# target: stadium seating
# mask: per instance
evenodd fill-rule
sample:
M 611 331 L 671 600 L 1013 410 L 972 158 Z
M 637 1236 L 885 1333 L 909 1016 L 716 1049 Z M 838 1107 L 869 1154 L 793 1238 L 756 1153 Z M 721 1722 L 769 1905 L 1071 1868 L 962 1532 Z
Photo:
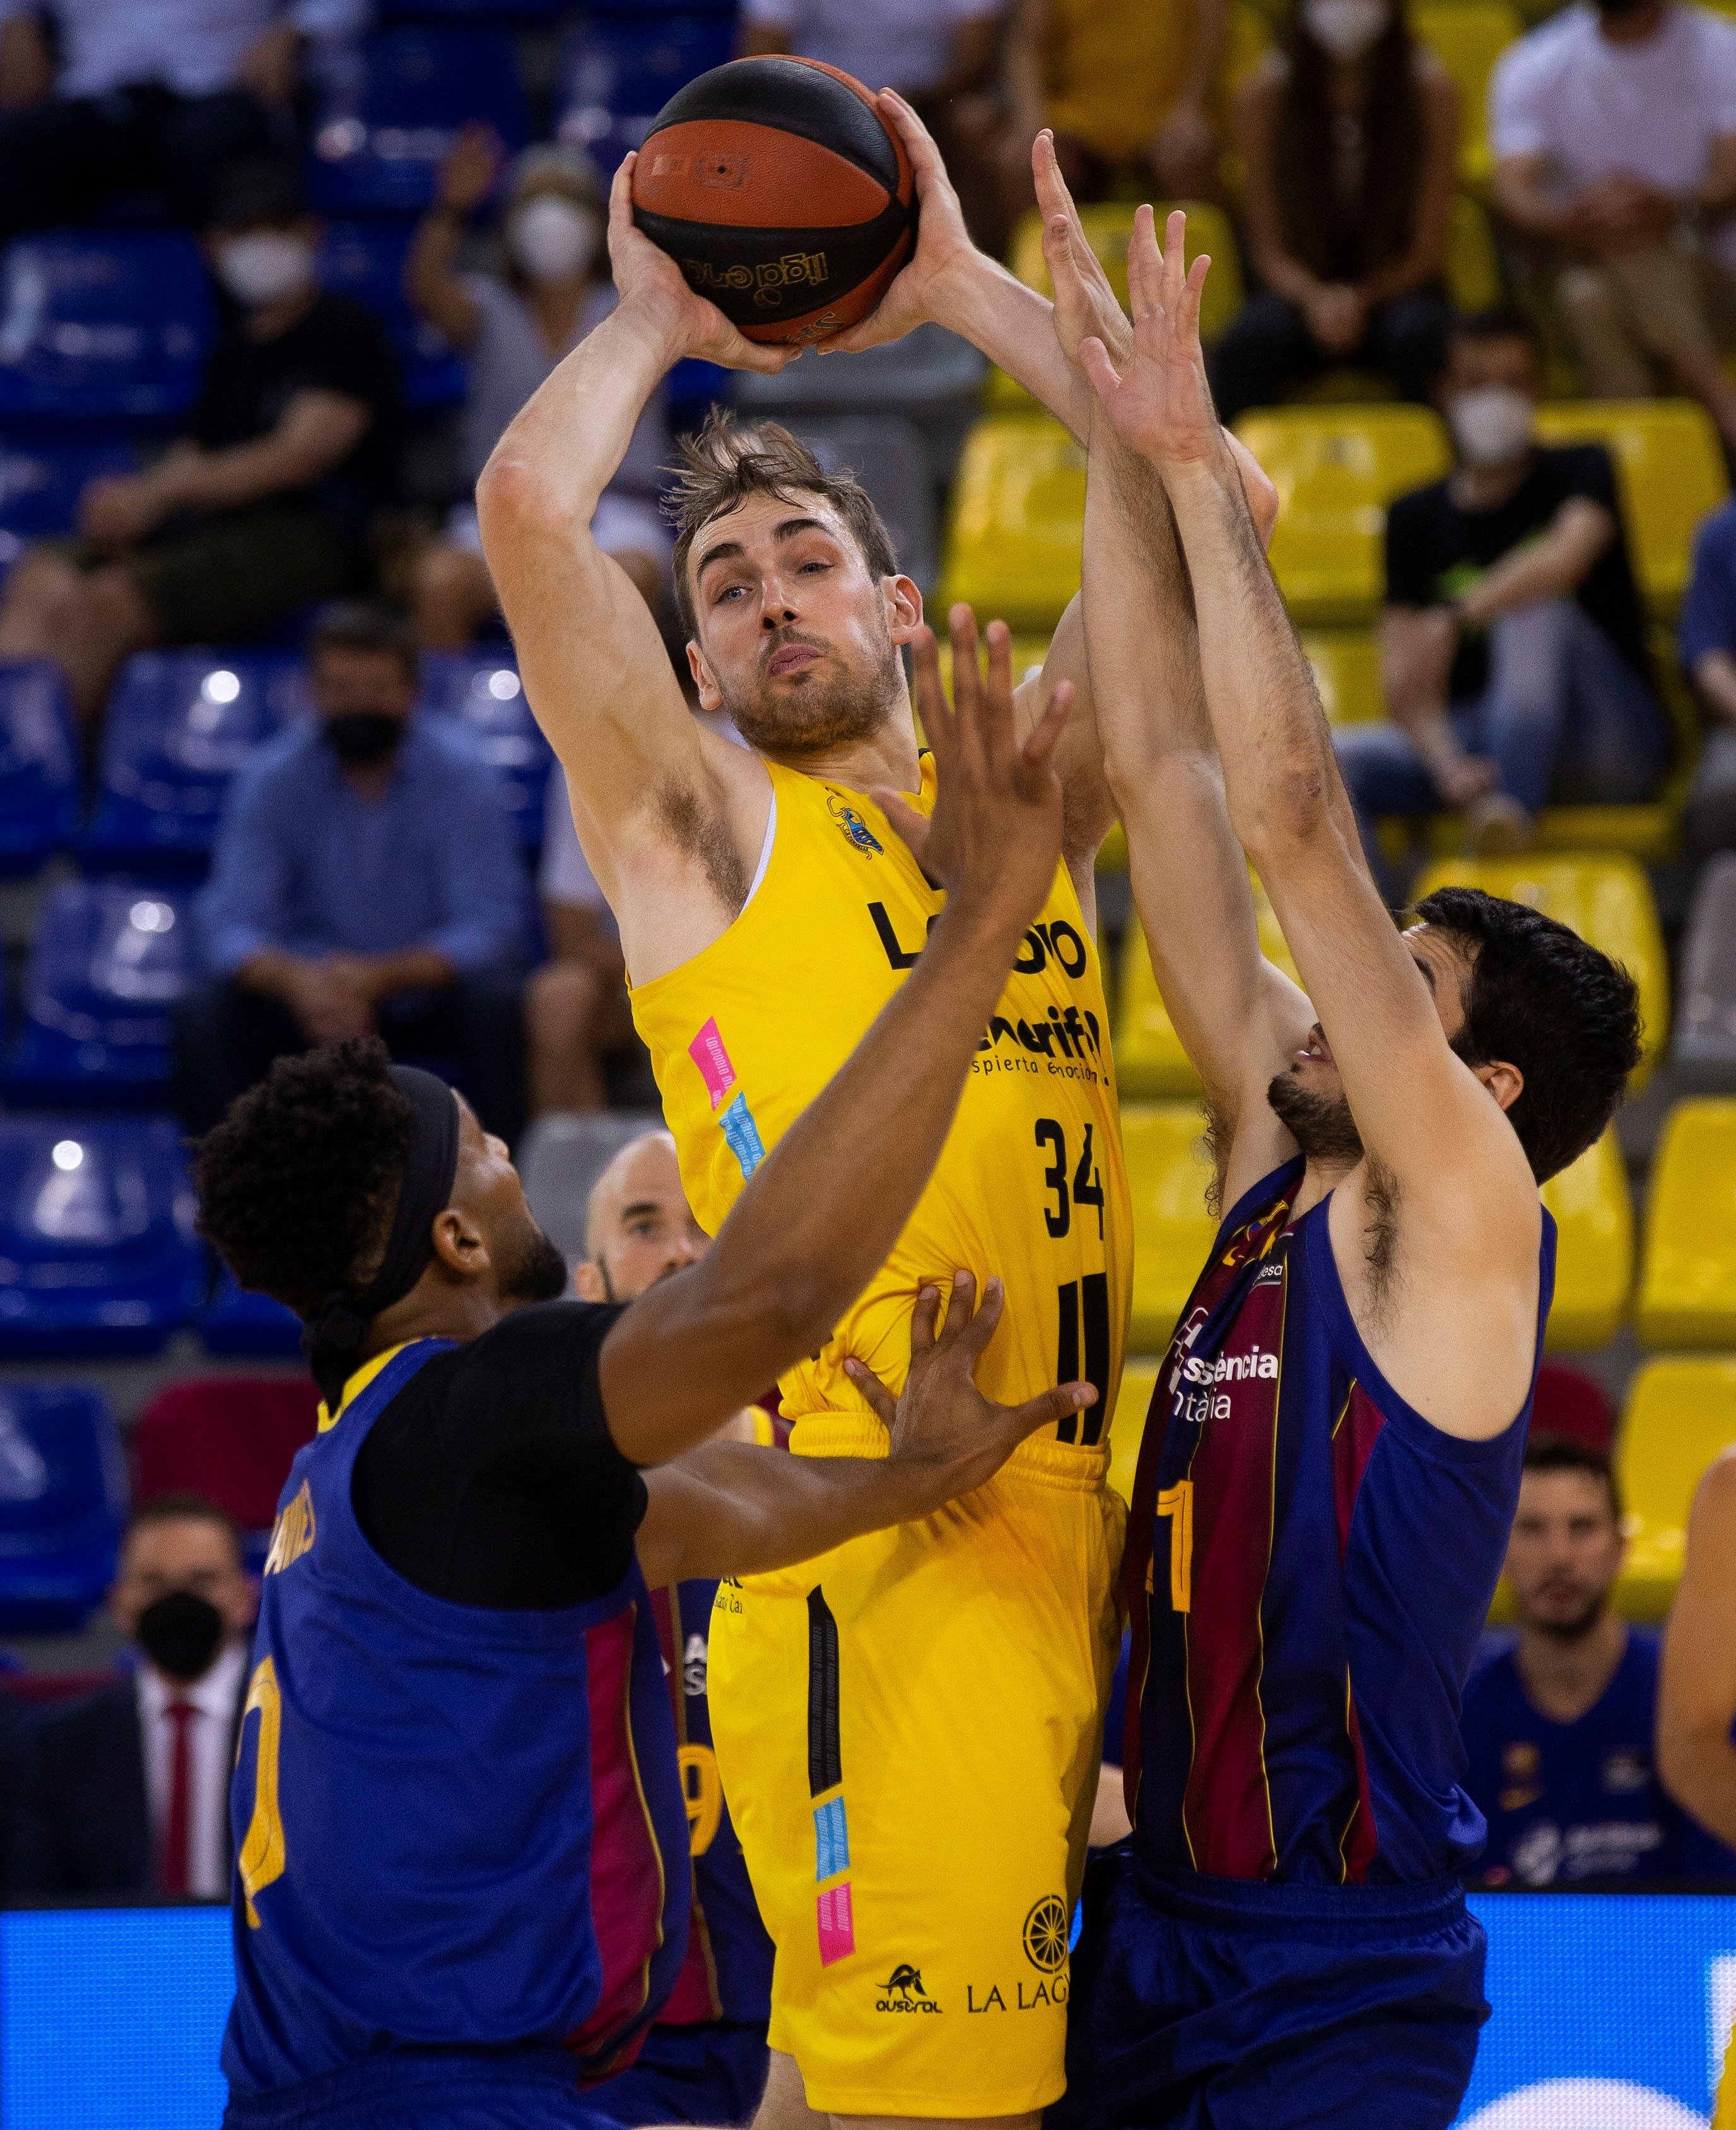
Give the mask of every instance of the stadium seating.
M 423 661 L 423 702 L 430 712 L 457 719 L 467 728 L 499 779 L 522 847 L 533 850 L 541 845 L 544 814 L 544 795 L 553 756 L 533 715 L 510 654 L 486 649 L 426 654 Z
M 1624 1163 L 1613 1125 L 1590 1149 L 1542 1187 L 1542 1199 L 1558 1225 L 1558 1246 L 1555 1296 L 1547 1328 L 1547 1345 L 1552 1349 L 1590 1349 L 1602 1345 L 1613 1335 L 1626 1309 L 1633 1278 L 1633 1215 Z
M 587 1254 L 584 1219 L 591 1191 L 608 1163 L 626 1144 L 662 1125 L 658 1115 L 612 1110 L 605 1112 L 553 1113 L 538 1119 L 529 1126 L 518 1149 L 518 1164 L 531 1211 L 571 1265 Z
M 1614 1439 L 1615 1415 L 1609 1397 L 1600 1383 L 1577 1368 L 1548 1359 L 1539 1365 L 1531 1426 L 1533 1435 L 1552 1435 L 1566 1436 L 1598 1453 L 1609 1454 Z
M 137 469 L 137 452 L 130 436 L 123 432 L 26 429 L 0 436 L 0 575 L 8 569 L 27 542 L 41 537 L 63 534 L 72 529 L 78 499 L 87 483 L 99 477 L 131 473 Z
M 315 1433 L 318 1393 L 307 1378 L 261 1376 L 204 1376 L 170 1385 L 153 1397 L 139 1414 L 133 1439 L 134 1497 L 141 1504 L 161 1493 L 185 1490 L 200 1492 L 219 1503 L 248 1534 L 268 1531 L 275 1521 L 278 1501 L 294 1454 Z
M 12 429 L 23 422 L 41 420 L 142 423 L 166 422 L 189 408 L 198 389 L 212 328 L 212 301 L 206 270 L 192 238 L 176 232 L 108 230 L 91 232 L 64 231 L 14 240 L 0 262 L 0 423 Z
M 50 890 L 41 907 L 25 977 L 25 1019 L 18 1043 L 0 1070 L 0 1086 L 10 1101 L 76 1107 L 94 1103 L 161 1103 L 172 1072 L 172 1006 L 185 986 L 194 963 L 190 915 L 185 902 L 157 891 L 114 881 L 67 881 Z
M 1614 462 L 1636 578 L 1649 610 L 1660 620 L 1673 618 L 1691 574 L 1694 535 L 1701 519 L 1724 500 L 1729 485 L 1717 432 L 1706 411 L 1695 401 L 1595 401 L 1547 404 L 1538 410 L 1538 434 L 1548 444 L 1595 442 L 1604 445 Z
M 1160 1363 L 1153 1357 L 1129 1358 L 1124 1368 L 1110 1427 L 1111 1464 L 1107 1477 L 1109 1487 L 1125 1501 L 1131 1503 L 1145 1424 Z
M 1200 1092 L 1199 1081 L 1183 1048 L 1158 986 L 1142 931 L 1136 917 L 1126 927 L 1119 963 L 1114 1048 L 1118 1084 L 1124 1096 L 1192 1096 Z M 1257 881 L 1252 882 L 1262 950 L 1267 958 L 1294 979 L 1296 968 L 1270 904 Z
M 1646 873 L 1633 859 L 1617 854 L 1531 855 L 1518 857 L 1443 860 L 1428 867 L 1413 891 L 1418 902 L 1439 886 L 1477 886 L 1492 895 L 1529 904 L 1566 924 L 1624 964 L 1639 987 L 1643 1058 L 1629 1085 L 1633 1091 L 1643 1086 L 1667 1041 L 1669 1024 L 1668 970 L 1657 913 Z
M 404 270 L 414 227 L 407 222 L 344 221 L 327 225 L 320 249 L 320 274 L 327 287 L 365 303 L 385 323 L 401 366 L 406 404 L 417 410 L 455 404 L 464 398 L 467 380 L 464 362 L 433 325 L 414 314 L 404 289 Z
M 880 416 L 796 417 L 791 427 L 809 445 L 829 474 L 846 467 L 854 470 L 872 498 L 890 534 L 901 570 L 913 578 L 926 595 L 932 592 L 939 571 L 938 528 L 932 486 L 928 475 L 920 432 L 907 418 Z
M 1193 1102 L 1130 1104 L 1122 1110 L 1123 1144 L 1133 1211 L 1134 1272 L 1130 1344 L 1136 1351 L 1164 1350 L 1212 1245 L 1217 1224 L 1205 1206 L 1211 1171 L 1201 1143 L 1204 1128 L 1202 1113 Z
M 0 1115 L 0 1359 L 95 1357 L 155 1353 L 189 1316 L 203 1287 L 202 1258 L 192 1231 L 193 1209 L 177 1125 L 166 1117 L 117 1119 Z
M 1736 1101 L 1703 1096 L 1679 1102 L 1670 1112 L 1653 1154 L 1644 1227 L 1644 1255 L 1635 1311 L 1640 1339 L 1650 1346 L 1701 1349 L 1736 1346 Z
M 1455 309 L 1469 313 L 1499 303 L 1503 293 L 1499 259 L 1488 216 L 1480 202 L 1461 192 L 1452 195 L 1444 275 Z
M 1642 1366 L 1629 1387 L 1618 1445 L 1616 1469 L 1627 1514 L 1628 1544 L 1625 1562 L 1615 1589 L 1615 1606 L 1625 1616 L 1643 1620 L 1664 1617 L 1682 1570 L 1688 1512 L 1699 1478 L 1717 1455 L 1736 1442 L 1736 1358 L 1705 1356 L 1660 1358 Z
M 49 661 L 0 661 L 0 878 L 33 874 L 50 854 L 69 845 L 77 830 L 79 809 L 79 761 L 72 709 L 59 669 Z
M 561 139 L 584 148 L 609 176 L 628 151 L 639 146 L 663 105 L 688 81 L 734 56 L 735 28 L 729 11 L 686 5 L 677 12 L 643 5 L 592 9 L 567 43 L 561 66 L 563 113 L 558 128 Z
M 1488 84 L 1495 63 L 1504 49 L 1521 35 L 1524 26 L 1516 11 L 1501 0 L 1420 0 L 1411 10 L 1411 27 L 1417 40 L 1436 50 L 1460 90 L 1460 171 L 1462 182 L 1476 188 L 1485 184 L 1493 169 L 1487 135 Z
M 1378 649 L 1373 635 L 1367 631 L 1313 630 L 1302 633 L 1302 646 L 1310 664 L 1327 719 L 1336 725 L 1381 719 L 1385 714 Z
M 112 1413 L 100 1391 L 83 1385 L 0 1383 L 0 1632 L 62 1633 L 80 1630 L 112 1581 L 126 1502 L 125 1463 Z
M 1724 853 L 1709 861 L 1697 883 L 1681 955 L 1681 987 L 1672 1053 L 1673 1063 L 1701 1077 L 1736 1082 L 1736 854 Z
M 979 410 L 986 363 L 971 344 L 930 322 L 897 341 L 857 353 L 804 357 L 775 376 L 746 371 L 733 375 L 733 399 L 742 413 L 790 422 L 806 415 L 897 415 L 913 421 L 922 436 L 930 476 L 938 486 L 948 481 Z
M 310 170 L 309 194 L 318 209 L 334 215 L 418 213 L 432 203 L 438 166 L 461 126 L 475 120 L 488 123 L 511 150 L 521 147 L 530 137 L 529 112 L 511 38 L 493 28 L 400 26 L 319 52 L 313 64 L 320 79 Z
M 1051 629 L 1078 585 L 1085 499 L 1085 454 L 1059 423 L 1049 418 L 1002 415 L 985 418 L 971 432 L 956 471 L 941 605 L 966 600 L 983 616 L 1003 618 L 1016 631 Z
M 1273 569 L 1294 618 L 1302 625 L 1366 623 L 1384 594 L 1383 536 L 1385 505 L 1397 496 L 1444 475 L 1451 461 L 1444 426 L 1433 412 L 1412 406 L 1266 409 L 1242 417 L 1236 431 L 1263 466 L 1279 491 L 1281 508 L 1270 553 Z
M 301 1323 L 290 1311 L 265 1296 L 242 1290 L 225 1268 L 218 1266 L 213 1289 L 195 1313 L 201 1342 L 207 1352 L 219 1358 L 291 1358 L 300 1354 Z
M 195 873 L 206 864 L 232 776 L 300 706 L 299 668 L 287 654 L 193 650 L 139 654 L 127 663 L 110 700 L 101 742 L 99 795 L 80 847 L 84 862 L 96 869 L 146 868 L 165 872 Z

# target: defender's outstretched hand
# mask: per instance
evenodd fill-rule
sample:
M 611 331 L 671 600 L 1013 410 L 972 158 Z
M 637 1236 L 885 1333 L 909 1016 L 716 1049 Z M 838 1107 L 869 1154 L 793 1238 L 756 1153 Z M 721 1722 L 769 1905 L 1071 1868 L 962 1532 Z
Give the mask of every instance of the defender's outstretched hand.
M 1158 249 L 1153 209 L 1147 204 L 1138 208 L 1128 254 L 1130 295 L 1133 308 L 1134 344 L 1132 355 L 1119 370 L 1100 337 L 1088 337 L 1080 343 L 1079 360 L 1102 406 L 1124 442 L 1160 465 L 1209 461 L 1224 451 L 1223 435 L 1213 407 L 1199 338 L 1200 297 L 1211 260 L 1203 253 L 1187 270 L 1183 265 L 1185 215 L 1178 210 L 1169 216 L 1166 251 Z
M 930 1467 L 946 1488 L 945 1498 L 968 1492 L 991 1478 L 1020 1442 L 1040 1427 L 1066 1418 L 1097 1402 L 1093 1386 L 1077 1381 L 1049 1391 L 1014 1408 L 987 1398 L 976 1386 L 973 1373 L 1001 1317 L 1005 1294 L 998 1278 L 988 1279 L 980 1307 L 976 1306 L 974 1278 L 963 1269 L 954 1275 L 944 1329 L 935 1331 L 942 1297 L 938 1286 L 925 1286 L 919 1293 L 911 1319 L 911 1360 L 903 1392 L 896 1401 L 875 1373 L 854 1357 L 844 1362 L 850 1379 L 890 1430 L 890 1459 L 910 1467 Z
M 1063 792 L 1052 759 L 1071 708 L 1073 684 L 1059 682 L 1045 712 L 1021 746 L 1016 738 L 1010 633 L 1003 621 L 988 626 L 988 681 L 980 675 L 976 618 L 962 602 L 949 611 L 954 703 L 949 704 L 940 679 L 935 634 L 925 627 L 911 642 L 918 712 L 935 762 L 937 795 L 932 814 L 925 817 L 895 790 L 877 789 L 871 793 L 930 877 L 946 888 L 951 899 L 1028 925 L 1051 891 L 1060 855 L 1064 816 Z
M 1101 263 L 1086 240 L 1075 204 L 1055 155 L 1052 131 L 1045 127 L 1037 134 L 1032 146 L 1032 169 L 1038 203 L 1044 217 L 1043 248 L 1054 290 L 1053 321 L 1056 337 L 1069 362 L 1078 363 L 1080 344 L 1087 336 L 1100 339 L 1117 364 L 1131 359 L 1133 332 Z
M 644 236 L 632 219 L 631 182 L 638 151 L 631 151 L 619 166 L 610 189 L 608 241 L 613 276 L 622 307 L 643 308 L 658 313 L 677 341 L 680 354 L 735 369 L 777 375 L 801 351 L 794 348 L 760 345 L 747 341 L 715 305 L 691 289 L 675 260 Z

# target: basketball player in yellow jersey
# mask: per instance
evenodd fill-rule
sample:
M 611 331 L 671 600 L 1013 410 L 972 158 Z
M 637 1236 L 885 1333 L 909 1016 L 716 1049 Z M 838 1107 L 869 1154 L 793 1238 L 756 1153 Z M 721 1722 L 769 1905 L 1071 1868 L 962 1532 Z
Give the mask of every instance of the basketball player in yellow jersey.
M 947 1514 L 722 1593 L 710 1650 L 714 1732 L 726 1790 L 776 1956 L 768 2116 L 1029 2121 L 1062 2090 L 1069 1924 L 1094 1792 L 1101 1712 L 1117 1639 L 1113 1583 L 1121 1529 L 1098 1423 L 1117 1384 L 1127 1300 L 1129 1225 L 1094 924 L 1092 860 L 1110 820 L 1075 614 L 1016 706 L 1029 730 L 1064 678 L 1077 692 L 1056 761 L 1069 802 L 1064 862 L 983 1043 L 946 1150 L 894 1254 L 820 1354 L 783 1383 L 797 1454 L 873 1454 L 884 1446 L 883 1389 L 901 1379 L 916 1292 L 940 1267 L 993 1268 L 1005 1280 L 1007 1307 L 978 1379 L 992 1397 L 1088 1376 L 1102 1403 L 1025 1445 L 997 1481 Z M 788 356 L 747 346 L 631 226 L 629 159 L 610 205 L 618 308 L 560 367 L 509 429 L 477 489 L 481 532 L 536 713 L 564 763 L 582 845 L 614 910 L 693 1208 L 713 1230 L 758 1158 L 799 1115 L 918 956 L 940 900 L 896 829 L 921 852 L 933 785 L 919 752 L 899 648 L 910 643 L 933 706 L 940 681 L 916 586 L 901 573 L 873 507 L 852 478 L 829 476 L 786 432 L 712 426 L 688 458 L 675 570 L 701 704 L 729 715 L 748 746 L 720 742 L 688 715 L 642 600 L 588 536 L 590 518 L 651 391 L 683 355 L 772 370 Z M 1078 392 L 1041 299 L 971 250 L 932 143 L 891 98 L 920 173 L 922 239 L 872 331 L 891 337 L 929 315 L 962 328 L 1052 404 Z M 975 625 L 962 608 L 952 618 L 957 685 L 977 686 Z M 1011 694 L 1010 642 L 998 623 L 989 629 L 990 686 Z M 845 1373 L 847 1350 L 875 1373 Z

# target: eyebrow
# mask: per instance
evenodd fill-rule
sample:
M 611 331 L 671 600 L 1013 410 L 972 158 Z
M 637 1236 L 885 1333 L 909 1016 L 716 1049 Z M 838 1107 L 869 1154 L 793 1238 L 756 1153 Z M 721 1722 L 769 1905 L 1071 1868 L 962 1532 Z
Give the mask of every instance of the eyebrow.
M 631 1203 L 623 1207 L 619 1216 L 623 1223 L 644 1215 L 660 1214 L 663 1209 L 658 1201 L 643 1201 Z
M 773 529 L 773 540 L 782 542 L 806 532 L 816 531 L 832 537 L 837 537 L 834 528 L 813 516 L 796 516 L 781 521 Z M 741 557 L 745 552 L 741 542 L 725 541 L 709 550 L 697 565 L 695 577 L 701 576 L 714 561 Z

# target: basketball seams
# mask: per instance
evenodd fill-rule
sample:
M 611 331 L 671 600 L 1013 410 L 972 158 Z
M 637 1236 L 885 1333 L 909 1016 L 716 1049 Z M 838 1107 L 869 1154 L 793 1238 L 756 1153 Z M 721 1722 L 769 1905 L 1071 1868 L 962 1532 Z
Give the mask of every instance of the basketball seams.
M 647 136 L 647 147 L 667 128 L 689 123 L 734 121 L 763 126 L 799 136 L 844 157 L 880 184 L 889 195 L 911 198 L 912 175 L 901 143 L 890 132 L 862 84 L 841 70 L 822 63 L 781 55 L 733 61 L 713 69 L 677 92 L 658 115 Z M 812 79 L 816 74 L 827 75 L 848 88 L 860 114 L 859 122 Z
M 901 223 L 906 210 L 893 193 L 852 159 L 820 143 L 820 153 L 833 168 L 816 164 L 815 143 L 779 128 L 739 120 L 715 120 L 664 127 L 646 144 L 635 178 L 634 202 L 642 216 L 758 234 L 774 234 L 762 219 L 768 201 L 775 203 L 783 230 L 862 229 L 892 209 Z M 739 161 L 742 174 L 735 182 L 700 174 L 699 165 L 710 159 Z M 658 166 L 676 160 L 684 167 L 667 172 Z

